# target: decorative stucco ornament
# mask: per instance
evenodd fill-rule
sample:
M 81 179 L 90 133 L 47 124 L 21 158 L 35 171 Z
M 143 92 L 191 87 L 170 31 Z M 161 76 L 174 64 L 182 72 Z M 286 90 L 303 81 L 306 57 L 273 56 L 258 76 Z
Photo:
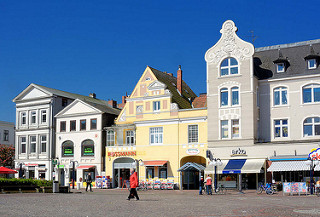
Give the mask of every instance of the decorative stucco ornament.
M 212 47 L 207 51 L 205 55 L 205 59 L 208 64 L 217 64 L 221 62 L 224 58 L 229 57 L 233 57 L 240 61 L 247 59 L 247 58 L 251 58 L 254 52 L 254 46 L 250 43 L 244 41 L 237 36 L 236 31 L 237 33 L 237 28 L 232 20 L 228 20 L 224 22 L 220 31 L 222 35 L 219 41 Z

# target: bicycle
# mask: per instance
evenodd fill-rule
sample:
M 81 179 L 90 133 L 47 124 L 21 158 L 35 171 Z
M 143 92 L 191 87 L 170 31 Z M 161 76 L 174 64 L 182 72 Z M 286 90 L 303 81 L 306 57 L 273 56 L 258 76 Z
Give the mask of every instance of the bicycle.
M 266 194 L 270 195 L 274 194 L 274 189 L 272 187 L 270 183 L 266 183 L 265 187 L 264 185 L 260 185 L 257 190 L 257 194 L 261 194 L 264 190 L 266 193 Z
M 217 186 L 216 193 L 219 194 L 226 194 L 227 193 L 227 189 L 223 186 L 225 185 L 220 184 L 222 185 Z

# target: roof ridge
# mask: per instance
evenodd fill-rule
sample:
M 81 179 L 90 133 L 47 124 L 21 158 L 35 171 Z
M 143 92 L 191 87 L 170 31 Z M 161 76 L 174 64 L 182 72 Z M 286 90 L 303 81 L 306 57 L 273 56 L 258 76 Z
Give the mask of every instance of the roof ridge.
M 297 42 L 289 43 L 285 44 L 281 44 L 268 46 L 263 47 L 255 48 L 255 52 L 258 52 L 263 51 L 276 49 L 287 48 L 301 46 L 310 45 L 320 43 L 320 39 L 314 39 L 316 40 L 312 40 Z

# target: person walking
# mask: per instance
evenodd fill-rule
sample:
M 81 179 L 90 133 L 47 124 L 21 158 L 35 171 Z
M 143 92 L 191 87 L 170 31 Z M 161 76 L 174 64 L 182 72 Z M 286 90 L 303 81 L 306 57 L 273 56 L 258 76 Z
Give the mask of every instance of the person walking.
M 205 178 L 206 186 L 207 190 L 207 194 L 209 195 L 212 195 L 212 179 L 209 175 L 208 173 L 206 180 Z
M 131 173 L 130 180 L 130 193 L 127 199 L 127 200 L 131 200 L 129 199 L 136 197 L 136 200 L 139 200 L 139 197 L 137 193 L 136 188 L 138 185 L 138 181 L 137 172 L 133 172 L 135 171 L 132 169 L 130 169 L 130 175 Z
M 91 187 L 92 180 L 91 173 L 88 173 L 86 180 L 86 192 L 88 190 L 88 186 L 90 186 L 90 192 L 92 192 L 92 185 Z
M 203 194 L 204 180 L 202 175 L 199 183 L 199 195 L 202 195 Z

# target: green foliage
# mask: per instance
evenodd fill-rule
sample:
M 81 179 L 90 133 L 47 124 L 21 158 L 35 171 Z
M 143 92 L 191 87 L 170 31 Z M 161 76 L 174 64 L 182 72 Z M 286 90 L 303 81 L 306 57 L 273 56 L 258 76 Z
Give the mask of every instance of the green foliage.
M 0 186 L 24 186 L 28 185 L 38 187 L 43 187 L 41 186 L 48 187 L 52 187 L 53 183 L 53 181 L 43 180 L 25 179 L 15 179 L 17 178 L 12 179 L 0 178 Z

